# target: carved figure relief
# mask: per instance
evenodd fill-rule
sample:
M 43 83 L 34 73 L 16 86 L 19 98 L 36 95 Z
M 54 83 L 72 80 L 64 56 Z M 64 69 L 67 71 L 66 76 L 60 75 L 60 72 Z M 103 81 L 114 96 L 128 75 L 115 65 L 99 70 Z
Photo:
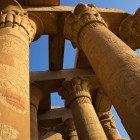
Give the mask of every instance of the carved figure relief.
M 0 58 L 1 63 L 0 66 L 0 80 L 1 78 L 0 85 L 0 102 L 4 104 L 6 106 L 17 112 L 24 114 L 27 112 L 29 104 L 29 95 L 28 91 L 29 87 L 29 83 L 27 82 L 29 78 L 29 74 L 28 70 L 29 68 L 28 55 L 29 57 L 28 49 L 29 49 L 26 43 L 15 36 L 3 35 L 4 36 L 0 36 L 1 47 L 0 52 L 2 54 Z
M 102 113 L 98 113 L 99 118 L 103 126 L 105 131 L 109 131 L 107 130 L 114 128 L 112 129 L 116 129 L 116 126 L 113 115 L 112 114 L 109 110 L 108 112 Z
M 0 140 L 18 140 L 18 138 L 19 132 L 11 126 L 10 126 L 6 124 L 0 123 Z

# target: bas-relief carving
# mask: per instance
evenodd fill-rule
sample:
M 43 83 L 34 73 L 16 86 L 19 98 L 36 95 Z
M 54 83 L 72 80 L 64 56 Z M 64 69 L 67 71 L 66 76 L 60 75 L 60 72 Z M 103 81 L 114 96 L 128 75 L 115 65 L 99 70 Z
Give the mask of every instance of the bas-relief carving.
M 2 61 L 0 65 L 0 80 L 1 78 L 0 85 L 0 96 L 1 94 L 0 102 L 4 104 L 5 106 L 9 107 L 13 110 L 20 113 L 26 113 L 28 109 L 27 110 L 29 103 L 29 96 L 27 88 L 28 90 L 29 88 L 29 83 L 25 81 L 28 81 L 29 77 L 28 69 L 29 69 L 28 59 L 29 54 L 28 51 L 29 49 L 27 45 L 21 40 L 15 36 L 2 35 L 4 36 L 0 36 L 1 47 L 0 52 L 2 54 L 4 54 L 4 56 L 7 56 L 7 59 L 4 58 L 0 60 L 1 61 Z
M 66 120 L 61 124 L 57 125 L 55 129 L 56 132 L 61 133 L 63 139 L 76 140 L 78 140 L 78 137 L 74 122 L 73 123 L 73 119 L 70 118 Z
M 113 115 L 112 114 L 109 110 L 108 112 L 102 113 L 98 113 L 98 115 L 103 127 L 104 127 L 104 130 L 107 131 L 112 128 L 115 129 L 117 129 L 116 126 Z
M 102 79 L 107 80 L 105 81 L 110 81 L 112 89 L 109 83 L 106 87 L 106 88 L 108 91 L 108 93 L 111 93 L 110 89 L 114 92 L 111 94 L 112 98 L 116 99 L 116 102 L 120 105 L 124 103 L 129 104 L 131 104 L 130 110 L 131 108 L 135 113 L 132 114 L 137 114 L 136 106 L 139 104 L 139 96 L 137 96 L 139 93 L 139 88 L 137 88 L 137 90 L 138 92 L 133 93 L 129 91 L 134 91 L 133 88 L 132 84 L 139 83 L 139 77 L 140 75 L 138 75 L 139 71 L 140 71 L 138 65 L 139 62 L 137 61 L 139 57 L 137 54 L 132 54 L 131 50 L 123 43 L 120 42 L 120 43 L 113 41 L 113 39 L 106 37 L 107 40 L 108 38 L 108 42 L 114 44 L 113 46 L 110 46 L 116 50 L 114 52 L 110 50 L 110 54 L 115 54 L 116 56 L 120 56 L 120 58 L 123 58 L 123 62 L 125 63 L 122 63 L 122 59 L 116 59 L 116 64 L 120 64 L 120 69 L 118 69 L 116 75 L 113 70 L 118 68 L 112 67 L 111 67 L 109 72 L 104 75 L 103 74 Z M 127 94 L 127 96 L 124 94 L 119 95 L 119 93 L 122 93 L 122 89 L 125 89 L 125 91 Z M 109 62 L 108 61 L 104 59 L 102 62 L 105 64 L 103 65 L 108 65 Z M 123 100 L 117 100 L 116 96 L 120 96 L 123 97 Z M 122 48 L 121 51 L 118 47 L 118 43 L 121 47 L 122 44 Z M 109 56 L 111 60 L 112 55 L 108 55 Z M 123 78 L 122 76 L 123 74 Z M 136 89 L 135 90 L 136 92 Z
M 36 27 L 34 23 L 28 18 L 28 14 L 18 5 L 18 6 L 14 4 L 15 0 L 9 0 L 4 9 L 4 10 L 0 11 L 0 45 L 1 43 L 0 50 L 0 104 L 4 106 L 5 109 L 10 111 L 10 114 L 16 115 L 18 117 L 16 118 L 10 118 L 9 116 L 5 116 L 5 118 L 1 118 L 0 123 L 1 121 L 0 128 L 0 139 L 3 140 L 9 140 L 30 139 L 29 124 L 29 69 L 29 43 L 33 40 L 36 30 L 34 27 Z M 14 122 L 14 119 L 18 119 L 18 121 L 21 121 L 21 124 L 24 123 L 24 125 L 19 125 L 15 124 L 15 128 L 11 126 L 11 122 Z M 4 109 L 0 111 L 2 115 L 6 113 Z M 13 2 L 12 5 L 10 2 Z M 23 133 L 22 129 L 24 129 Z M 19 139 L 19 135 L 20 133 L 20 137 Z
M 4 104 L 3 105 L 7 106 L 8 107 L 17 112 L 25 114 L 26 113 L 28 109 L 28 105 L 29 99 L 27 93 L 26 87 L 22 87 L 24 86 L 18 84 L 18 83 L 13 82 L 13 83 L 10 81 L 8 80 L 7 82 L 6 80 L 4 81 L 1 80 L 0 83 L 0 102 Z
M 28 17 L 28 13 L 23 10 L 24 11 L 19 10 L 21 11 L 16 10 L 18 9 L 14 10 L 9 8 L 9 9 L 2 10 L 0 14 L 1 14 L 0 17 L 0 28 L 10 27 L 12 28 L 20 31 L 24 34 L 29 37 L 29 41 L 30 43 L 33 39 L 35 35 L 36 29 L 34 28 L 36 28 L 34 24 L 30 20 Z
M 66 106 L 70 106 L 72 102 L 76 101 L 74 100 L 78 101 L 76 102 L 80 104 L 83 103 L 91 103 L 91 97 L 89 91 L 89 90 L 91 86 L 89 80 L 90 79 L 77 77 L 75 78 L 74 78 L 70 81 L 66 81 L 62 83 L 62 88 L 60 88 L 59 93 L 62 97 L 63 98 L 66 100 Z M 77 98 L 78 100 L 76 100 Z
M 29 49 L 27 45 L 22 41 L 18 38 L 17 40 L 17 38 L 13 36 L 14 37 L 7 35 L 3 35 L 5 36 L 0 36 L 1 47 L 0 52 L 2 54 L 3 54 L 7 55 L 7 59 L 5 59 L 5 63 L 9 56 L 10 58 L 8 59 L 12 59 L 11 62 L 13 59 L 14 63 L 13 61 L 13 67 L 17 68 L 15 69 L 20 75 L 20 72 L 22 77 L 26 76 L 25 77 L 25 79 L 27 78 L 26 75 L 28 75 L 29 63 Z M 25 74 L 22 74 L 23 73 Z
M 9 34 L 9 35 L 6 33 L 3 34 L 3 35 L 0 35 L 0 39 L 1 45 L 2 46 L 0 50 L 0 51 L 5 52 L 9 54 L 14 55 L 14 57 L 16 57 L 21 60 L 23 61 L 27 61 L 28 59 L 28 55 L 29 45 L 25 44 L 27 43 L 23 41 L 19 38 L 21 37 L 17 37 L 13 35 L 13 36 Z M 3 33 L 0 31 L 1 34 Z
M 123 102 L 131 103 L 134 105 L 130 107 L 134 109 L 135 105 L 133 104 L 138 104 L 138 96 L 134 96 L 134 94 L 130 94 L 132 93 L 129 91 L 133 91 L 131 83 L 132 84 L 135 80 L 135 82 L 139 83 L 138 80 L 138 76 L 139 70 L 138 63 L 139 63 L 136 59 L 140 57 L 136 54 L 132 54 L 131 50 L 122 42 L 118 42 L 114 40 L 111 36 L 105 36 L 106 40 L 105 45 L 108 44 L 114 44 L 110 47 L 115 49 L 110 50 L 108 57 L 111 59 L 112 55 L 109 55 L 113 53 L 115 57 L 116 56 L 119 56 L 124 59 L 123 60 L 124 63 L 120 63 L 122 62 L 122 59 L 116 59 L 116 64 L 120 64 L 120 68 L 121 66 L 120 70 L 119 68 L 116 74 L 114 74 L 114 67 L 111 67 L 109 72 L 108 70 L 108 74 L 102 76 L 102 80 L 103 79 L 107 81 L 111 81 L 109 82 L 112 83 L 112 87 L 113 91 L 118 91 L 116 92 L 121 93 L 123 88 L 126 87 L 125 90 L 127 90 L 127 96 L 121 94 L 122 97 L 125 96 Z M 105 64 L 103 65 L 108 65 L 109 61 L 104 59 L 101 61 Z M 112 92 L 111 96 L 115 98 L 118 95 L 114 92 Z M 106 87 L 106 89 L 110 89 L 110 85 L 109 83 Z M 120 49 L 119 47 L 118 49 L 118 44 L 123 47 Z M 131 70 L 131 76 L 128 72 L 128 70 Z M 106 54 L 106 50 L 105 49 L 104 54 Z M 135 95 L 139 93 L 140 92 L 136 92 Z M 119 86 L 116 84 L 120 84 Z M 121 76 L 124 75 L 124 77 Z M 127 82 L 124 81 L 127 80 Z M 127 85 L 131 84 L 130 85 L 130 86 Z M 117 102 L 119 102 L 118 99 Z M 120 87 L 122 88 L 117 88 Z M 127 78 L 124 78 L 125 77 Z
M 28 108 L 29 101 L 29 97 L 28 90 L 29 86 L 27 82 L 20 76 L 19 75 L 14 68 L 7 65 L 1 64 L 0 65 L 0 94 L 1 96 L 0 101 L 5 105 L 9 107 L 18 112 L 25 113 L 27 108 Z M 13 74 L 8 73 L 11 71 L 11 73 L 13 69 Z M 2 66 L 2 70 L 1 68 Z
M 91 89 L 90 81 L 86 78 L 82 78 L 76 77 L 70 81 L 66 81 L 62 83 L 62 87 L 59 92 L 60 95 L 64 98 L 66 102 L 66 106 L 70 108 L 72 112 L 73 118 L 75 122 L 75 124 L 79 133 L 79 139 L 106 139 L 106 137 L 100 124 L 94 109 L 91 102 L 91 98 L 89 90 Z M 96 133 L 98 130 L 100 133 L 101 134 Z M 86 133 L 83 133 L 84 132 Z
M 19 133 L 16 129 L 11 126 L 6 124 L 0 123 L 0 140 L 19 140 L 18 136 L 19 134 Z
M 125 18 L 122 22 L 119 29 L 119 34 L 122 40 L 129 45 L 130 45 L 132 49 L 136 50 L 136 49 L 140 48 L 140 26 L 139 28 L 140 22 L 140 8 L 139 8 L 134 15 L 129 15 L 126 19 Z
M 92 22 L 93 26 L 90 24 L 80 31 L 80 35 L 79 40 L 81 47 L 88 58 L 103 87 L 111 100 L 121 119 L 124 125 L 131 137 L 139 139 L 140 137 L 138 129 L 137 130 L 138 126 L 134 122 L 133 124 L 132 119 L 135 118 L 135 122 L 139 123 L 140 122 L 139 118 L 140 110 L 140 93 L 139 95 L 140 90 L 139 86 L 140 76 L 140 70 L 139 59 L 138 55 L 136 55 L 134 51 L 130 49 L 127 45 L 105 27 L 100 24 L 94 27 L 94 25 Z M 74 29 L 74 24 L 72 23 L 75 17 L 74 15 L 73 18 L 68 18 L 66 27 L 69 32 L 67 32 L 71 39 L 77 43 L 78 41 L 77 36 L 74 36 L 75 32 L 79 33 L 78 27 Z M 134 30 L 130 32 L 135 33 L 135 28 L 133 28 Z M 84 21 L 88 21 L 88 14 L 86 20 Z M 94 37 L 88 35 L 90 35 L 97 35 Z M 79 19 L 76 21 L 80 23 L 80 20 Z M 139 29 L 138 32 L 136 33 L 139 33 Z M 76 16 L 78 15 L 77 13 Z M 99 41 L 102 40 L 101 42 Z
M 100 24 L 107 27 L 107 25 L 103 19 L 100 15 L 96 7 L 94 7 L 96 6 L 91 4 L 87 5 L 82 3 L 79 3 L 75 8 L 74 12 L 66 17 L 65 22 L 64 30 L 64 34 L 66 38 L 71 40 L 73 44 L 74 47 L 81 49 L 80 47 L 79 37 L 82 30 L 85 29 L 86 26 L 94 23 L 94 26 L 96 26 L 96 24 Z

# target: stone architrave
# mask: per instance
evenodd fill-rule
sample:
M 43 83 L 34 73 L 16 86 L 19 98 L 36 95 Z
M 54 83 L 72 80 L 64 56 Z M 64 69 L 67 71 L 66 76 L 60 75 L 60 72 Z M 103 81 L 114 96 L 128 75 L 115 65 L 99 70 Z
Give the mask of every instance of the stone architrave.
M 78 137 L 77 132 L 75 126 L 75 125 L 72 118 L 70 118 L 66 120 L 62 123 L 56 126 L 55 130 L 56 132 L 61 134 L 63 139 L 66 140 L 79 140 Z
M 140 79 L 140 58 L 134 51 L 115 35 L 109 30 L 108 31 L 107 25 L 102 18 L 95 7 L 95 6 L 91 5 L 87 5 L 80 3 L 75 9 L 73 13 L 65 18 L 65 22 L 64 33 L 66 38 L 71 40 L 74 46 L 82 49 L 90 63 L 96 74 L 103 88 L 107 94 L 119 115 L 124 126 L 132 139 L 140 139 L 140 133 L 139 135 L 140 125 L 140 86 L 139 87 Z
M 0 139 L 5 140 L 30 140 L 30 120 L 29 97 L 29 45 L 33 39 L 35 35 L 36 31 L 36 27 L 29 19 L 27 14 L 15 0 L 5 0 L 0 2 Z
M 37 140 L 39 139 L 38 130 L 38 126 L 37 115 L 39 103 L 43 97 L 43 90 L 40 89 L 36 84 L 32 83 L 30 85 L 30 134 L 31 132 L 30 136 L 30 140 Z
M 67 81 L 63 82 L 62 87 L 59 92 L 60 95 L 65 99 L 66 103 L 66 107 L 70 107 L 75 125 L 78 135 L 79 139 L 82 140 L 96 140 L 100 139 L 105 140 L 107 139 L 102 127 L 99 121 L 95 111 L 92 104 L 89 90 L 90 88 L 88 79 L 82 79 L 78 77 L 77 78 L 73 78 L 71 81 Z
M 105 132 L 108 139 L 109 140 L 119 140 L 117 139 L 121 140 L 121 137 L 116 127 L 115 121 L 113 116 L 111 112 L 109 111 L 105 112 L 99 112 L 97 113 L 100 121 Z

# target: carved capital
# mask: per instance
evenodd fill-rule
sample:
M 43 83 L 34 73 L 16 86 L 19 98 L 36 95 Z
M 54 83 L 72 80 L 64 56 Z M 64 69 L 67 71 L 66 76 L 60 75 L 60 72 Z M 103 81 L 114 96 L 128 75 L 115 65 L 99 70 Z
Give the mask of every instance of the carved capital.
M 97 24 L 101 24 L 105 26 L 107 26 L 106 24 L 100 15 L 98 11 L 94 5 L 88 5 L 81 3 L 79 3 L 76 7 L 74 11 L 75 12 L 71 14 L 66 17 L 65 22 L 64 30 L 64 34 L 66 38 L 71 40 L 73 44 L 73 46 L 78 48 L 80 47 L 79 42 L 79 37 L 82 30 L 83 29 L 88 25 L 92 23 L 93 24 L 94 22 L 95 26 Z
M 98 116 L 104 130 L 107 136 L 108 140 L 127 140 L 125 138 L 121 138 L 121 137 L 116 127 L 115 121 L 113 115 L 110 111 L 106 112 L 98 112 Z
M 136 49 L 140 48 L 140 8 L 139 8 L 134 15 L 129 15 L 126 19 L 125 18 L 122 22 L 119 29 L 119 34 L 121 39 L 133 49 L 135 50 Z
M 80 99 L 81 97 L 88 98 L 88 102 L 89 100 L 91 103 L 91 97 L 89 91 L 90 87 L 90 83 L 88 79 L 84 78 L 83 79 L 78 77 L 77 77 L 75 78 L 74 78 L 70 81 L 66 81 L 62 83 L 62 87 L 59 91 L 59 95 L 61 95 L 64 100 L 65 98 L 66 102 L 66 106 L 70 106 L 72 102 L 76 100 L 76 99 Z M 86 102 L 87 100 L 81 100 L 83 101 L 82 104 L 84 101 Z
M 0 14 L 0 28 L 10 27 L 14 29 L 18 30 L 24 34 L 29 38 L 29 42 L 31 42 L 33 39 L 35 35 L 36 31 L 36 27 L 34 23 L 28 18 L 28 13 L 22 9 L 22 7 L 15 1 L 11 3 L 12 5 L 13 6 L 9 6 L 10 4 L 4 7 L 4 9 L 1 9 Z
M 73 121 L 74 120 L 70 118 L 66 120 L 61 124 L 60 123 L 57 127 L 56 125 L 55 131 L 59 133 L 61 133 L 63 139 L 67 139 L 78 140 L 77 132 L 75 128 L 75 126 Z
M 110 128 L 116 129 L 116 126 L 113 115 L 112 114 L 109 110 L 108 112 L 100 112 L 102 113 L 98 112 L 98 116 L 104 129 L 106 132 L 110 129 L 112 129 Z

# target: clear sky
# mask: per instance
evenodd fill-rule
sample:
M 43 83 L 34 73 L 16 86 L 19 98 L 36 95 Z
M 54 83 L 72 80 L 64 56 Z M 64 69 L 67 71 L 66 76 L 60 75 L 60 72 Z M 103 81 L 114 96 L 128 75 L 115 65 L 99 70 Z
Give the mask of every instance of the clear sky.
M 59 0 L 61 1 L 61 5 L 70 6 L 75 6 L 80 2 L 86 3 L 89 4 L 95 4 L 97 7 L 102 8 L 115 8 L 120 9 L 133 14 L 140 6 L 140 0 Z M 47 35 L 43 35 L 39 40 L 32 43 L 30 49 L 30 70 L 33 71 L 39 71 L 48 70 L 48 37 Z M 75 53 L 76 51 L 71 45 L 70 41 L 66 41 L 65 46 L 64 63 L 63 68 L 65 69 L 69 68 L 73 68 L 74 66 Z M 129 140 L 131 140 L 130 139 L 125 130 L 121 124 L 120 120 L 116 112 L 112 106 L 112 108 L 111 110 L 114 115 L 115 120 L 117 124 L 117 127 L 122 137 L 122 138 L 126 138 Z M 53 93 L 51 97 L 51 101 L 52 101 L 51 105 L 56 106 L 64 106 L 63 102 L 60 97 L 60 96 L 57 95 L 57 93 Z M 136 52 L 140 54 L 140 51 L 139 50 Z

